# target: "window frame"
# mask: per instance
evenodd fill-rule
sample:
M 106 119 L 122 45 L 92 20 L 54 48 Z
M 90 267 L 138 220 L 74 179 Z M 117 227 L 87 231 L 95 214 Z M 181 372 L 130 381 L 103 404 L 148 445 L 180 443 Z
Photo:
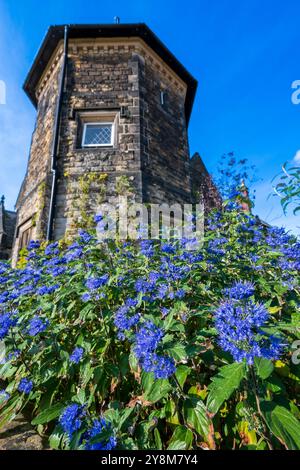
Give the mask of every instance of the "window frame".
M 16 238 L 17 242 L 17 250 L 18 254 L 22 249 L 27 248 L 28 244 L 33 238 L 34 227 L 33 220 L 35 216 L 35 214 L 28 219 L 21 223 L 17 228 Z M 25 243 L 25 238 L 28 238 L 26 245 Z
M 113 147 L 114 145 L 115 129 L 115 123 L 114 121 L 110 121 L 104 122 L 105 121 L 97 122 L 91 121 L 87 121 L 83 123 L 83 131 L 81 144 L 81 148 L 88 148 L 109 147 Z M 111 138 L 110 143 L 98 144 L 85 144 L 86 132 L 88 126 L 95 126 L 93 127 L 100 126 L 111 126 Z
M 32 239 L 32 225 L 22 231 L 21 233 L 19 247 L 20 250 L 25 249 L 27 249 L 28 245 Z

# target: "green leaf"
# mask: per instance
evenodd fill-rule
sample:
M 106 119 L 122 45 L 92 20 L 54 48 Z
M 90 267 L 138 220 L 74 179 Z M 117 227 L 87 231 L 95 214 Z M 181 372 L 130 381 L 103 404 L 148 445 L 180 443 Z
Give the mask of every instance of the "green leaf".
M 61 442 L 64 436 L 60 428 L 60 426 L 57 426 L 52 433 L 49 438 L 49 444 L 52 450 L 53 449 L 57 450 L 60 448 Z
M 138 372 L 139 368 L 138 360 L 134 353 L 131 352 L 129 356 L 129 361 L 130 369 L 134 372 Z
M 10 400 L 8 405 L 7 405 L 1 410 L 0 419 L 0 429 L 7 423 L 13 421 L 14 419 L 17 415 L 23 404 L 23 400 L 22 397 L 17 396 L 13 398 L 15 399 Z
M 268 390 L 272 391 L 274 393 L 279 393 L 277 392 L 286 393 L 286 389 L 284 384 L 277 375 L 274 374 L 267 379 L 269 380 L 266 380 L 265 384 Z
M 170 343 L 166 344 L 164 350 L 172 357 L 177 361 L 183 361 L 186 359 L 187 355 L 186 349 L 184 345 L 178 342 L 168 342 Z
M 133 450 L 138 450 L 137 444 L 135 442 L 132 438 L 124 438 L 126 439 L 122 439 L 122 441 L 120 443 L 120 449 Z
M 207 400 L 207 409 L 211 412 L 215 414 L 219 409 L 223 402 L 229 398 L 234 391 L 239 387 L 241 380 L 245 377 L 246 369 L 245 363 L 232 363 L 234 364 L 227 365 L 220 368 L 218 374 L 213 378 L 211 383 L 208 387 L 210 391 Z
M 167 396 L 170 391 L 172 388 L 168 380 L 161 379 L 156 381 L 152 388 L 145 398 L 153 403 L 157 402 L 158 401 Z
M 183 387 L 188 375 L 190 374 L 191 370 L 188 366 L 184 365 L 179 365 L 177 368 L 175 375 L 181 387 Z
M 141 384 L 145 395 L 147 395 L 151 390 L 154 384 L 154 375 L 153 373 L 145 372 L 143 371 L 141 375 Z
M 165 418 L 167 423 L 178 425 L 180 424 L 178 412 L 176 404 L 174 401 L 175 400 L 168 400 L 164 408 Z
M 93 375 L 93 368 L 92 368 L 89 360 L 85 362 L 84 362 L 80 369 L 81 379 L 83 387 L 84 386 L 86 386 Z
M 177 426 L 169 443 L 167 450 L 186 450 L 190 449 L 193 441 L 193 433 L 187 427 L 183 426 Z
M 255 369 L 259 377 L 264 380 L 270 376 L 274 369 L 273 363 L 269 360 L 264 358 L 256 358 L 255 357 L 254 362 Z
M 118 428 L 118 425 L 120 420 L 119 411 L 116 409 L 110 408 L 104 412 L 104 415 L 107 420 L 112 424 L 114 428 Z
M 162 450 L 163 446 L 162 448 L 162 443 L 161 439 L 160 434 L 157 428 L 155 428 L 154 431 L 154 437 L 157 451 L 158 450 Z
M 162 379 L 155 380 L 153 374 L 154 373 L 142 373 L 142 383 L 144 390 L 144 396 L 145 400 L 154 403 L 158 401 L 168 395 L 168 394 L 172 388 L 168 380 Z
M 261 409 L 267 424 L 270 430 L 288 450 L 300 450 L 300 423 L 290 411 L 284 407 L 271 402 L 265 402 L 267 401 L 261 403 Z
M 206 408 L 202 400 L 197 397 L 191 397 L 185 401 L 184 406 L 184 415 L 186 423 L 192 428 L 196 430 L 198 434 L 204 437 L 208 436 L 209 430 L 209 421 L 207 415 Z
M 164 330 L 167 331 L 169 330 L 174 321 L 173 319 L 174 317 L 174 311 L 173 309 L 164 319 Z
M 118 429 L 122 430 L 123 425 L 126 429 L 128 423 L 128 419 L 134 410 L 134 407 L 130 408 L 126 408 L 120 412 L 120 418 L 118 422 Z M 125 428 L 124 431 L 126 430 Z
M 74 396 L 74 399 L 77 398 L 77 401 L 82 405 L 84 405 L 86 402 L 86 397 L 85 390 L 81 389 L 80 389 L 78 393 L 77 393 L 75 398 Z
M 31 424 L 33 425 L 37 425 L 47 423 L 53 420 L 58 417 L 65 406 L 64 404 L 60 403 L 58 403 L 41 412 L 37 417 L 32 420 Z

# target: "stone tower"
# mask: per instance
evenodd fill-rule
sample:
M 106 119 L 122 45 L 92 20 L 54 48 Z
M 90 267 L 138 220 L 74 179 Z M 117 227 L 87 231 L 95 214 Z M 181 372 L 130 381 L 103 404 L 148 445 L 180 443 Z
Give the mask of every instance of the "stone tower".
M 99 202 L 114 202 L 119 194 L 129 194 L 136 202 L 167 203 L 191 203 L 193 198 L 193 188 L 204 188 L 207 173 L 199 155 L 190 160 L 187 129 L 197 86 L 197 82 L 176 58 L 145 24 L 126 24 L 104 25 L 86 25 L 51 26 L 38 53 L 25 82 L 24 89 L 37 110 L 36 126 L 33 134 L 27 170 L 16 204 L 17 222 L 13 256 L 16 257 L 25 240 L 41 238 L 57 239 L 75 231 L 80 224 L 88 223 L 89 216 L 95 212 Z M 202 190 L 209 204 L 214 204 L 214 195 Z

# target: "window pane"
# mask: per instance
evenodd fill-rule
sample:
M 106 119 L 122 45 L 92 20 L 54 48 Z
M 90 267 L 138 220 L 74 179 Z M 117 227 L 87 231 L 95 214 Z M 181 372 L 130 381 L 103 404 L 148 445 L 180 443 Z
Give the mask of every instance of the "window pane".
M 95 125 L 88 124 L 86 127 L 84 143 L 84 145 L 111 145 L 112 131 L 112 126 L 111 124 Z

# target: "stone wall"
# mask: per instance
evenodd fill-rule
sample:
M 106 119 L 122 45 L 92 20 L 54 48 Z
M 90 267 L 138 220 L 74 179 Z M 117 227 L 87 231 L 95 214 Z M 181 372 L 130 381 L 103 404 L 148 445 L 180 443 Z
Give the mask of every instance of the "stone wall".
M 3 195 L 0 199 L 0 260 L 7 260 L 11 257 L 11 253 L 13 242 L 15 230 L 16 220 L 16 213 L 5 209 L 5 198 Z
M 201 201 L 204 206 L 206 214 L 212 209 L 217 207 L 220 208 L 222 203 L 221 197 L 199 154 L 196 152 L 192 157 L 189 162 L 190 166 L 191 190 L 192 196 L 193 201 Z
M 142 152 L 143 196 L 147 202 L 158 203 L 187 203 L 191 202 L 191 191 L 189 165 L 189 151 L 184 107 L 185 97 L 185 89 L 170 82 L 163 69 L 158 69 L 147 57 L 143 64 L 141 74 L 141 120 Z M 163 100 L 160 99 L 163 92 Z
M 132 194 L 137 201 L 141 201 L 140 134 L 139 81 L 139 57 L 133 55 L 130 47 L 118 46 L 117 51 L 114 46 L 100 47 L 96 49 L 78 45 L 70 48 L 67 84 L 67 91 L 65 95 L 61 128 L 61 142 L 58 161 L 59 175 L 56 212 L 55 217 L 55 238 L 61 237 L 65 231 L 72 233 L 76 227 L 76 222 L 80 222 L 82 208 L 78 207 L 78 198 L 81 190 L 80 183 L 81 178 L 93 174 L 99 175 L 91 184 L 88 203 L 85 208 L 87 213 L 95 213 L 100 202 L 106 202 L 115 203 L 117 196 L 118 178 L 125 175 L 133 189 Z M 114 148 L 81 148 L 79 134 L 81 115 L 90 110 L 115 113 L 116 119 L 116 138 Z M 129 116 L 120 117 L 120 107 L 125 107 Z
M 39 98 L 35 128 L 33 132 L 28 163 L 26 172 L 18 197 L 16 204 L 17 216 L 17 227 L 12 256 L 14 263 L 17 257 L 19 248 L 19 242 L 21 235 L 23 225 L 28 225 L 27 221 L 31 220 L 32 230 L 32 238 L 36 239 L 45 237 L 49 207 L 51 180 L 50 168 L 51 164 L 51 148 L 53 136 L 53 130 L 58 91 L 61 62 L 59 60 Z

